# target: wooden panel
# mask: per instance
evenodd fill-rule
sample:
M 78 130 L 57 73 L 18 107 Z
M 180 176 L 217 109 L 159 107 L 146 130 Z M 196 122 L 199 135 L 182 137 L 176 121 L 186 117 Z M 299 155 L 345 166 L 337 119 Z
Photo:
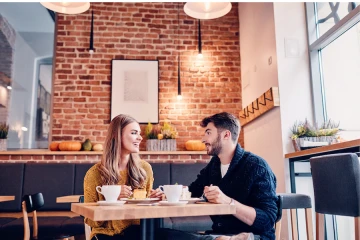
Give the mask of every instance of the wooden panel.
M 15 151 L 2 151 L 1 150 L 0 155 L 101 155 L 104 153 L 101 151 L 60 151 L 38 150 L 17 150 Z M 205 155 L 208 153 L 205 151 L 140 151 L 139 154 L 142 155 L 187 155 L 192 154 L 197 155 L 197 154 L 201 155 Z
M 15 196 L 0 196 L 0 202 L 11 201 L 15 200 Z
M 240 111 L 239 116 L 241 126 L 245 126 L 245 125 L 259 117 L 275 107 L 279 106 L 280 104 L 278 87 L 272 87 L 264 93 L 250 104 Z
M 82 195 L 68 195 L 70 196 L 66 196 L 58 197 L 56 199 L 56 203 L 72 203 L 79 202 L 79 200 L 80 196 L 84 196 Z
M 127 204 L 119 206 L 99 206 L 95 203 L 72 203 L 71 210 L 76 213 L 95 221 L 119 220 L 130 219 L 162 218 L 169 217 L 195 216 L 218 215 L 235 214 L 236 210 L 235 205 L 221 204 L 189 204 L 181 206 L 140 206 L 133 204 Z
M 355 139 L 357 140 L 353 140 L 341 143 L 338 143 L 326 146 L 309 149 L 292 153 L 287 154 L 286 153 L 285 158 L 291 158 L 300 157 L 304 156 L 309 155 L 326 152 L 331 151 L 339 150 L 353 147 L 360 146 L 360 139 Z

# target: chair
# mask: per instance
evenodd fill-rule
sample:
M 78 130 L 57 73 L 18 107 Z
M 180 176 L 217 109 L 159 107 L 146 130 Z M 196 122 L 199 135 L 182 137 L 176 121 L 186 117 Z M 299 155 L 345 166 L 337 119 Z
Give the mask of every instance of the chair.
M 38 237 L 38 220 L 36 211 L 41 208 L 44 204 L 44 199 L 42 193 L 37 193 L 35 194 L 29 195 L 25 195 L 23 198 L 22 204 L 22 208 L 24 227 L 24 240 L 36 239 L 40 239 Z M 30 238 L 30 226 L 29 222 L 28 213 L 32 213 L 31 212 L 33 213 L 33 231 L 32 238 Z M 68 236 L 59 236 L 50 238 L 51 239 L 66 239 L 70 240 L 75 238 Z
M 292 233 L 292 240 L 298 240 L 297 218 L 296 209 L 305 209 L 307 240 L 313 240 L 313 231 L 312 214 L 311 207 L 312 209 L 311 198 L 307 195 L 302 194 L 286 193 L 278 194 L 278 202 L 277 200 L 278 211 L 275 228 L 276 232 L 275 231 L 276 240 L 280 240 L 281 224 L 282 210 L 290 209 L 290 213 Z
M 360 168 L 358 156 L 353 153 L 346 153 L 344 154 L 335 154 L 316 157 L 311 158 L 310 161 L 314 190 L 316 219 L 316 240 L 324 239 L 324 214 L 347 216 L 355 217 L 355 239 L 360 240 L 360 223 L 359 219 L 360 213 Z

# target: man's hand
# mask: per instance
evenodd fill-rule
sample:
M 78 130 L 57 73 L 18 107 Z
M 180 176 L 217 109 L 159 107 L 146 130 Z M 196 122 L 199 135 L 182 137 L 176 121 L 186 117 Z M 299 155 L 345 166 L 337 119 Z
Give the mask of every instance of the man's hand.
M 150 196 L 148 197 L 153 198 L 158 198 L 162 199 L 163 193 L 158 187 L 157 189 L 153 190 L 153 188 L 150 192 Z
M 132 190 L 131 186 L 123 185 L 121 185 L 121 192 L 119 198 L 128 198 L 133 194 L 132 191 Z
M 205 186 L 204 190 L 204 194 L 206 198 L 207 198 L 209 202 L 214 203 L 230 204 L 231 200 L 231 198 L 230 198 L 223 193 L 218 186 L 209 186 L 211 187 Z

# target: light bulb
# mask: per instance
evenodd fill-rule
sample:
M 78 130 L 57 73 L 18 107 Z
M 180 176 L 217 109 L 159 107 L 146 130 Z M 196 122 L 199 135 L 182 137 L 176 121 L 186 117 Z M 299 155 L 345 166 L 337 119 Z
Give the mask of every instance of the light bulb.
M 180 100 L 182 100 L 182 95 L 177 95 L 177 99 Z
M 198 58 L 203 58 L 203 54 L 201 53 L 199 53 L 198 56 Z
M 13 88 L 11 86 L 7 86 L 7 89 L 11 90 Z
M 24 131 L 28 131 L 28 128 L 24 127 L 21 127 L 21 130 Z
M 90 49 L 89 52 L 89 54 L 93 54 L 94 52 L 94 50 Z

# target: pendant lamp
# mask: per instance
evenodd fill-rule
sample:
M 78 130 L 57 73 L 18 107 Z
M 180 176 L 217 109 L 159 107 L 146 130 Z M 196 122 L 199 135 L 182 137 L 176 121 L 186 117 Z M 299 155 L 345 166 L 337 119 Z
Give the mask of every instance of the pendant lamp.
M 221 17 L 225 15 L 230 11 L 232 6 L 230 2 L 189 2 L 184 5 L 184 12 L 191 17 L 198 19 L 213 19 Z
M 201 22 L 199 18 L 198 21 L 198 57 L 201 58 L 203 57 L 202 53 L 202 49 L 201 34 Z
M 43 6 L 55 12 L 65 14 L 77 14 L 82 13 L 86 11 L 90 8 L 90 2 L 68 2 L 62 1 L 60 2 L 40 2 Z
M 90 37 L 89 52 L 91 54 L 93 54 L 95 49 L 94 50 L 93 41 L 93 33 L 94 35 L 93 30 L 94 18 L 94 14 L 92 10 L 91 26 Z
M 180 43 L 179 35 L 180 19 L 179 14 L 180 10 L 179 9 L 180 9 L 179 5 L 181 4 L 179 2 L 178 6 L 178 92 L 177 99 L 180 100 L 182 99 L 181 90 L 181 86 L 180 69 L 180 52 L 179 41 Z

